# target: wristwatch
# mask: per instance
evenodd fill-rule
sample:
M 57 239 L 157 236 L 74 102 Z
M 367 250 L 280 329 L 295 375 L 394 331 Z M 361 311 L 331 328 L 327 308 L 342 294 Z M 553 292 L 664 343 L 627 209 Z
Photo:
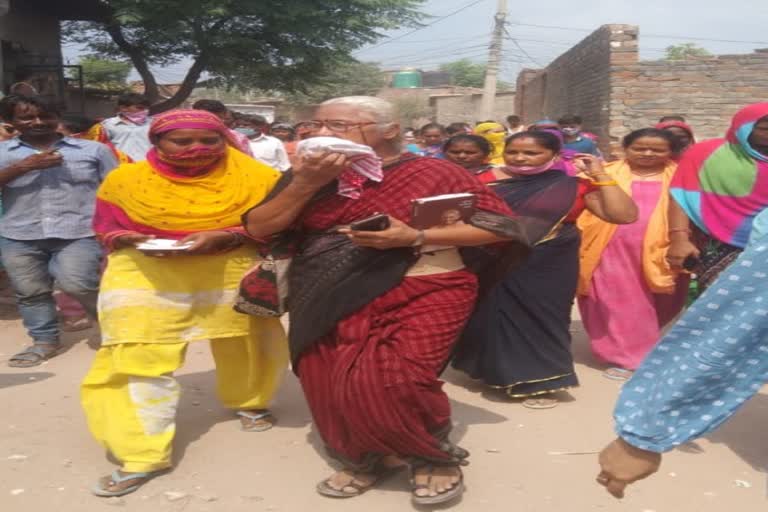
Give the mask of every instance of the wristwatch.
M 413 247 L 419 247 L 423 245 L 425 240 L 425 233 L 423 230 L 419 230 L 417 236 L 415 240 L 411 245 Z

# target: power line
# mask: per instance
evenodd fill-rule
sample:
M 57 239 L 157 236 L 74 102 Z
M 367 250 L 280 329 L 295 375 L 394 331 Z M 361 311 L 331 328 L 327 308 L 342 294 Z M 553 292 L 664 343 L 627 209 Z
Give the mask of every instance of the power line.
M 539 62 L 530 55 L 520 44 L 510 33 L 508 29 L 505 26 L 504 31 L 507 36 L 509 40 L 511 40 L 520 51 L 524 55 L 534 64 L 538 66 L 543 67 L 544 65 Z
M 711 38 L 707 38 L 692 36 L 653 34 L 642 34 L 642 37 L 697 41 L 729 43 L 745 44 L 768 45 L 768 41 L 758 41 L 736 40 Z M 510 25 L 549 29 L 573 31 L 584 32 L 594 32 L 595 29 L 590 29 L 575 27 L 554 26 L 522 23 L 516 22 L 509 22 Z
M 402 39 L 412 34 L 430 27 L 444 20 L 462 12 L 486 0 L 475 0 L 454 11 L 442 16 L 427 24 L 417 28 L 399 36 L 392 37 L 371 47 L 363 49 L 358 52 L 367 51 L 377 48 L 394 41 Z

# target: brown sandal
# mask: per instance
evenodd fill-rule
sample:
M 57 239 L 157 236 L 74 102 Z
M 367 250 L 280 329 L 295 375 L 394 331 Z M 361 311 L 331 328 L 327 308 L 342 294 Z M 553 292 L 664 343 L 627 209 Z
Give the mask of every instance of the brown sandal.
M 373 488 L 378 484 L 402 470 L 406 466 L 391 467 L 382 466 L 369 473 L 355 471 L 351 471 L 352 480 L 340 489 L 333 487 L 330 483 L 330 478 L 323 480 L 317 484 L 316 489 L 318 493 L 326 497 L 339 498 L 352 498 L 360 496 Z M 369 485 L 364 485 L 356 482 L 355 479 L 360 474 L 367 474 L 373 476 L 374 480 Z M 354 489 L 350 493 L 344 490 L 348 488 Z
M 414 505 L 422 506 L 443 504 L 458 498 L 464 493 L 465 489 L 463 471 L 457 466 L 459 473 L 459 481 L 453 487 L 434 496 L 420 496 L 415 493 L 420 490 L 429 490 L 433 475 L 434 467 L 430 466 L 430 473 L 426 484 L 415 484 L 415 473 L 412 477 L 411 481 L 412 501 Z

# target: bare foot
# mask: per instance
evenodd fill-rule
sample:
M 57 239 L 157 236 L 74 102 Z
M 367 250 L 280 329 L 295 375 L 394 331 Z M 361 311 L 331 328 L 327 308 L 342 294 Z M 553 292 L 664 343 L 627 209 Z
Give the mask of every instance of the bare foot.
M 260 432 L 268 430 L 272 428 L 276 422 L 276 419 L 269 410 L 238 411 L 237 414 L 240 418 L 242 431 L 250 432 Z
M 318 489 L 322 494 L 337 497 L 354 497 L 360 495 L 369 490 L 375 485 L 379 477 L 373 473 L 364 473 L 355 471 L 351 469 L 345 469 L 336 473 L 326 480 L 322 482 Z M 324 491 L 321 487 L 327 487 L 329 490 Z
M 134 491 L 162 472 L 144 473 L 131 473 L 118 470 L 111 475 L 100 478 L 97 484 L 92 490 L 93 494 L 102 497 L 120 496 Z M 136 475 L 134 478 L 130 477 Z
M 434 497 L 443 494 L 457 486 L 461 482 L 462 474 L 460 468 L 454 466 L 440 467 L 423 466 L 414 470 L 414 489 L 413 494 L 418 497 Z

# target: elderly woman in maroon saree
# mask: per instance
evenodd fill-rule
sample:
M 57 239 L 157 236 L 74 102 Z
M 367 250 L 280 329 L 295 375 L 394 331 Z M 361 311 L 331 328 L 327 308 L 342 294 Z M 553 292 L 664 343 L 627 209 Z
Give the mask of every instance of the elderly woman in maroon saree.
M 294 172 L 285 176 L 273 195 L 246 215 L 246 227 L 253 236 L 263 237 L 292 227 L 300 232 L 300 249 L 293 261 L 290 278 L 291 350 L 294 370 L 298 374 L 318 429 L 331 455 L 344 463 L 344 469 L 318 485 L 320 494 L 339 498 L 359 496 L 392 470 L 410 465 L 414 473 L 412 501 L 417 504 L 436 504 L 455 498 L 464 491 L 460 467 L 469 453 L 449 442 L 450 405 L 439 378 L 476 300 L 478 284 L 474 274 L 465 269 L 457 250 L 420 256 L 414 248 L 424 243 L 454 246 L 477 246 L 507 241 L 508 254 L 524 248 L 525 238 L 503 202 L 463 169 L 446 161 L 401 154 L 398 129 L 389 103 L 375 98 L 353 97 L 327 101 L 318 110 L 314 124 L 319 135 L 331 135 L 371 146 L 384 161 L 384 178 L 380 183 L 364 182 L 358 200 L 338 195 L 335 180 L 347 163 L 341 154 L 305 158 Z M 408 226 L 413 199 L 458 192 L 476 193 L 477 211 L 468 224 L 418 231 Z M 378 232 L 354 232 L 338 228 L 379 212 L 390 215 L 391 228 Z

